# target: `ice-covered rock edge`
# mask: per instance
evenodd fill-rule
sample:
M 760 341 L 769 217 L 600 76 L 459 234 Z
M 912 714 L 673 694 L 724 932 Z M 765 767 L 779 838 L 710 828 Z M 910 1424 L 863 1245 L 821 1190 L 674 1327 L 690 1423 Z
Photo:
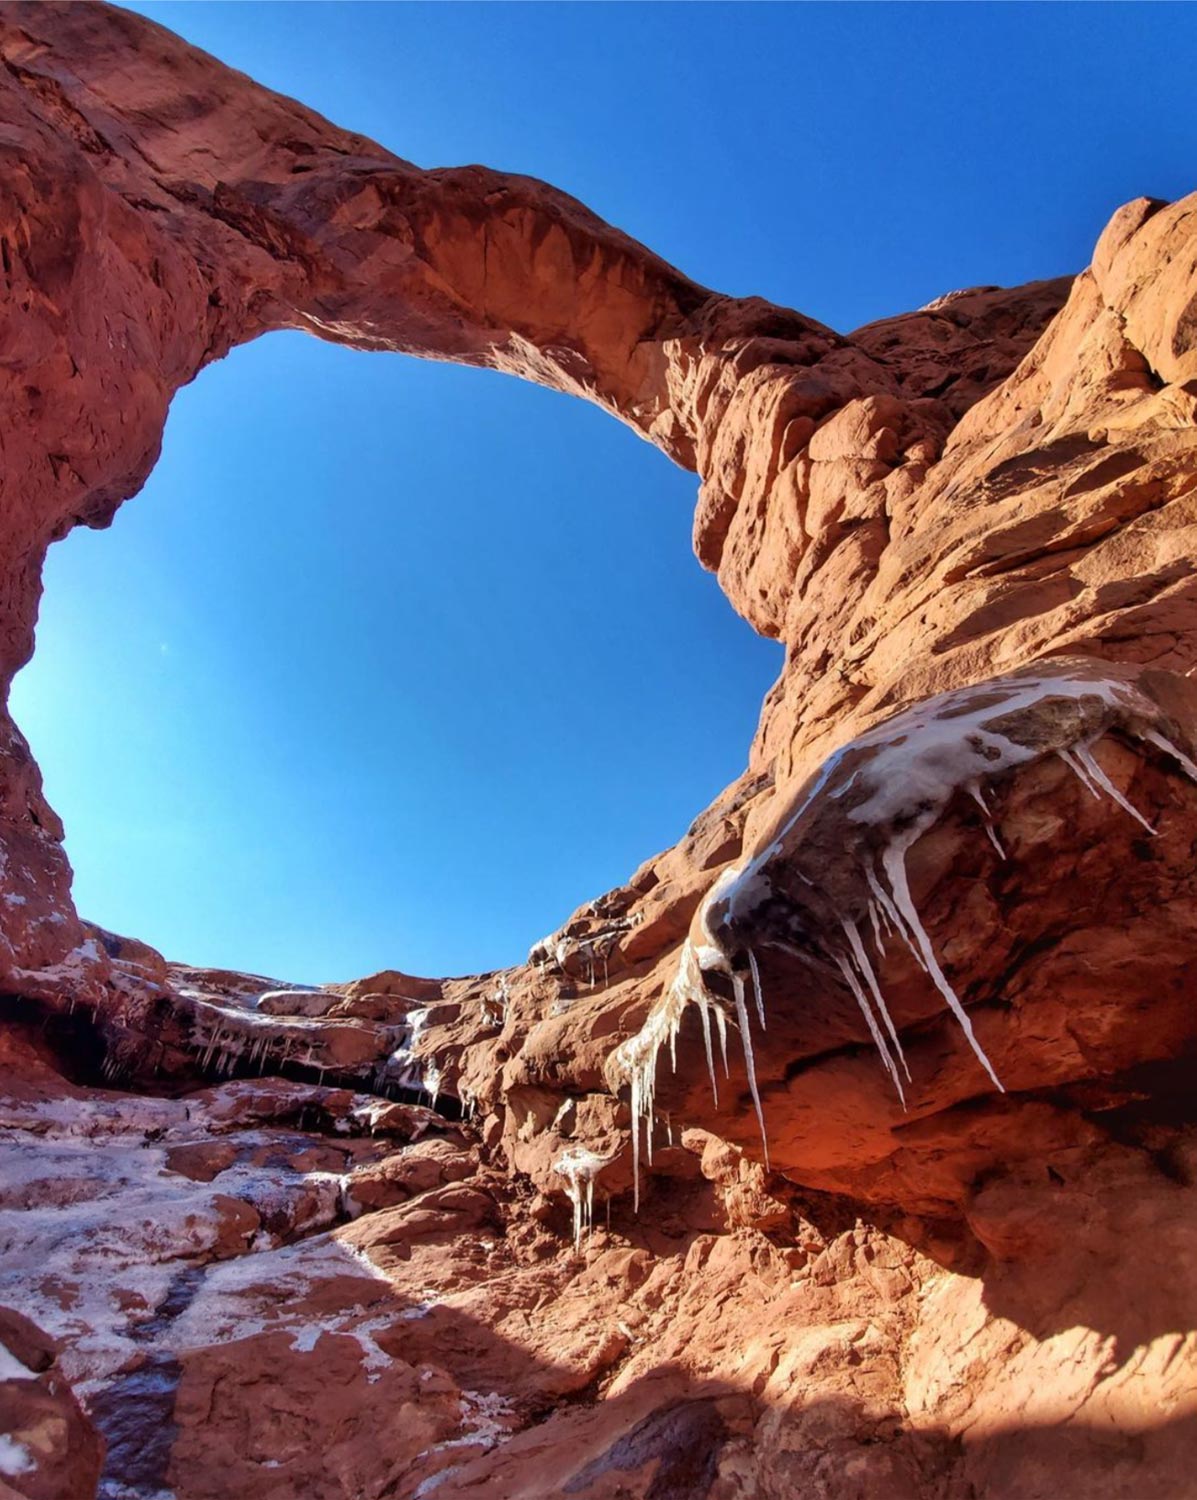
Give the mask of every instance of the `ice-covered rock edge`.
M 829 812 L 841 824 L 845 860 L 857 864 L 859 899 L 852 909 L 825 910 L 821 930 L 812 933 L 796 915 L 793 944 L 783 945 L 797 960 L 837 969 L 863 1015 L 873 1044 L 905 1108 L 904 1078 L 912 1076 L 868 950 L 869 933 L 879 955 L 889 934 L 903 942 L 943 998 L 996 1090 L 1005 1091 L 934 951 L 911 894 L 906 863 L 909 850 L 941 819 L 954 795 L 964 791 L 979 804 L 988 836 L 1000 858 L 1006 857 L 991 818 L 985 785 L 1046 756 L 1056 755 L 1094 797 L 1107 797 L 1154 836 L 1155 830 L 1107 776 L 1092 754 L 1094 744 L 1113 728 L 1166 754 L 1196 783 L 1197 762 L 1177 744 L 1178 728 L 1128 672 L 1091 659 L 1063 659 L 935 696 L 884 721 L 837 750 L 800 787 L 772 831 L 739 863 L 721 872 L 701 904 L 681 950 L 674 978 L 639 1030 L 611 1053 L 606 1070 L 612 1087 L 629 1086 L 636 1205 L 642 1153 L 652 1162 L 657 1067 L 666 1043 L 677 1072 L 676 1042 L 684 1016 L 692 1005 L 699 1014 L 712 1093 L 719 1105 L 712 1028 L 717 1032 L 726 1075 L 728 1024 L 737 1027 L 767 1166 L 768 1138 L 755 1064 L 747 991 L 753 989 L 758 1026 L 764 1031 L 766 1014 L 753 938 L 753 917 L 776 895 L 768 873 L 771 862 L 783 859 L 817 897 L 820 873 L 802 869 L 803 831 Z M 720 974 L 731 988 L 731 1006 L 707 981 Z

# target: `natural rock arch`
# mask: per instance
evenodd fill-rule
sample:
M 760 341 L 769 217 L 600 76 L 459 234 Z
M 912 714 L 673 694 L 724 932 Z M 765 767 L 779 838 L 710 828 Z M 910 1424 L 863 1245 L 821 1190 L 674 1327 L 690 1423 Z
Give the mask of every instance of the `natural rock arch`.
M 46 13 L 33 6 L 8 11 L 5 86 L 18 132 L 6 180 L 9 346 L 20 374 L 8 431 L 22 435 L 9 467 L 6 663 L 10 674 L 28 655 L 43 548 L 72 523 L 103 524 L 153 463 L 170 392 L 235 343 L 279 327 L 299 327 L 354 345 L 490 365 L 596 401 L 702 477 L 694 544 L 744 615 L 789 646 L 788 672 L 762 723 L 749 772 L 786 784 L 814 765 L 820 748 L 923 694 L 1066 647 L 1103 645 L 1113 657 L 1140 656 L 1126 629 L 1163 594 L 1175 615 L 1192 591 L 1185 567 L 1156 568 L 1156 584 L 1112 603 L 1099 578 L 1040 576 L 1054 553 L 1093 559 L 1095 541 L 1145 512 L 1176 553 L 1168 496 L 1185 490 L 1169 459 L 1175 440 L 1155 388 L 1188 374 L 1187 300 L 1161 324 L 1149 312 L 1174 306 L 1173 271 L 1153 280 L 1153 250 L 1183 232 L 1183 216 L 1144 202 L 1119 214 L 1084 277 L 1012 293 L 978 291 L 843 338 L 789 311 L 707 292 L 552 188 L 476 168 L 424 173 L 240 78 L 144 20 L 98 8 Z M 12 987 L 38 990 L 34 975 L 79 949 L 54 822 L 19 734 L 9 731 L 7 790 L 15 902 L 6 909 Z M 1062 501 L 1029 523 L 1005 518 L 1047 460 Z M 1076 360 L 1078 343 L 1103 351 L 1098 386 Z M 1174 630 L 1159 665 L 1188 665 L 1186 639 Z M 1027 355 L 1067 293 L 1068 307 Z
M 786 641 L 788 667 L 766 705 L 745 778 L 700 819 L 690 838 L 616 897 L 620 960 L 637 971 L 629 1015 L 639 1010 L 716 873 L 775 820 L 790 790 L 829 750 L 909 702 L 1065 650 L 1182 671 L 1190 665 L 1187 476 L 1175 457 L 1191 421 L 1188 301 L 1173 251 L 1185 235 L 1185 210 L 1142 201 L 1117 214 L 1088 273 L 1013 291 L 977 289 L 843 337 L 791 311 L 707 291 L 549 186 L 476 167 L 425 173 L 237 75 L 145 20 L 100 6 L 52 11 L 21 4 L 5 10 L 3 87 L 13 130 L 5 179 L 6 346 L 10 353 L 5 572 L 0 584 L 6 681 L 29 655 L 44 548 L 73 524 L 103 525 L 153 465 L 171 393 L 235 344 L 278 328 L 299 328 L 354 346 L 490 366 L 593 400 L 701 477 L 694 547 L 755 628 Z M 3 908 L 4 978 L 12 992 L 52 998 L 69 981 L 104 1009 L 109 959 L 78 927 L 57 825 L 20 732 L 7 725 L 4 815 L 11 899 Z M 566 929 L 593 982 L 606 918 L 598 907 Z M 561 1035 L 523 1040 L 525 1066 Z
M 12 428 L 22 446 L 9 456 L 5 646 L 0 665 L 6 683 L 29 656 L 44 547 L 73 524 L 103 525 L 143 481 L 156 456 L 170 394 L 212 359 L 274 327 L 299 327 L 352 345 L 490 365 L 596 401 L 704 478 L 695 543 L 706 566 L 718 566 L 735 513 L 760 507 L 784 465 L 792 467 L 816 421 L 859 394 L 897 391 L 892 349 L 883 365 L 868 352 L 870 341 L 895 342 L 891 330 L 854 344 L 797 315 L 753 299 L 739 302 L 707 292 L 563 195 L 538 183 L 472 168 L 426 174 L 236 75 L 150 23 L 114 9 L 47 13 L 32 5 L 6 13 L 6 101 L 17 130 L 6 180 L 7 344 L 23 379 L 10 390 Z M 56 818 L 44 803 L 23 741 L 9 728 L 6 820 L 36 889 L 62 914 L 70 910 Z M 798 535 L 794 516 L 783 522 L 780 559 L 751 528 L 720 575 L 734 603 L 757 627 L 781 636 Z M 1059 282 L 1008 310 L 1003 297 L 983 298 L 977 309 L 991 384 L 1025 349 L 1065 290 Z M 11 970 L 43 968 L 78 944 L 69 920 L 56 935 L 10 919 Z M 918 347 L 919 378 L 939 379 L 946 352 Z M 983 387 L 954 395 L 956 411 Z
M 592 1475 L 574 1443 L 573 1403 L 627 1355 L 633 1369 L 591 1439 L 609 1467 L 637 1465 L 673 1419 L 683 1468 L 691 1447 L 720 1464 L 729 1424 L 782 1488 L 842 1463 L 844 1421 L 872 1489 L 946 1495 L 951 1485 L 1085 1484 L 1113 1497 L 1130 1471 L 1175 1490 L 1187 1423 L 1158 1416 L 1191 1411 L 1192 1239 L 1193 839 L 1195 439 L 1192 203 L 1133 202 L 1115 215 L 1081 276 L 1010 291 L 977 289 L 842 337 L 782 308 L 710 294 L 549 187 L 477 168 L 424 173 L 251 83 L 143 20 L 102 6 L 3 8 L 5 140 L 0 196 L 5 361 L 0 663 L 5 683 L 30 652 L 44 548 L 74 524 L 102 525 L 149 472 L 172 391 L 236 343 L 288 326 L 358 345 L 494 366 L 594 400 L 701 476 L 695 546 L 743 616 L 787 645 L 787 670 L 766 703 L 747 772 L 670 851 L 588 906 L 509 973 L 446 981 L 382 974 L 327 994 L 262 993 L 251 975 L 186 975 L 131 941 L 85 933 L 70 903 L 68 869 L 26 745 L 9 723 L 2 752 L 3 987 L 53 1010 L 92 1009 L 112 1064 L 168 1090 L 248 1051 L 276 1074 L 293 1058 L 272 1029 L 280 1006 L 313 1023 L 305 1067 L 388 1083 L 382 1041 L 402 1018 L 401 1066 L 477 1114 L 476 1144 L 375 1161 L 353 1177 L 373 1212 L 326 1246 L 338 1257 L 294 1292 L 300 1317 L 363 1245 L 395 1268 L 436 1240 L 446 1258 L 498 1223 L 533 1240 L 508 1336 L 555 1356 L 511 1377 L 538 1414 L 571 1397 L 542 1472 L 547 1494 Z M 539 1231 L 571 1196 L 581 1229 L 596 1181 L 626 1238 L 576 1300 L 635 1306 L 650 1339 L 582 1318 L 578 1350 L 539 1326 Z M 140 1182 L 154 1132 L 182 1132 L 169 1205 L 189 1212 L 183 1181 L 219 1178 L 229 1096 L 93 1104 L 68 1099 Z M 240 1429 L 248 1401 L 234 1398 L 217 1421 L 212 1392 L 283 1370 L 305 1390 L 308 1325 L 254 1334 L 232 1354 L 196 1335 L 182 1467 L 204 1483 L 203 1441 Z M 503 1338 L 391 1302 L 386 1391 L 417 1409 L 415 1358 L 455 1358 L 459 1386 L 512 1360 Z M 758 960 L 770 1027 L 744 1019 L 780 1178 L 765 1178 L 745 1069 L 710 1102 L 698 1016 L 736 1000 L 746 954 Z M 910 856 L 909 889 L 886 897 L 907 937 L 861 965 L 849 940 L 868 896 L 858 856 L 877 824 L 851 815 L 892 789 L 887 825 Z M 660 1213 L 633 1219 L 626 1079 L 638 1067 L 637 1092 L 686 1125 L 653 1164 Z M 715 1338 L 747 1353 L 708 1388 L 721 1410 L 689 1404 L 693 1329 L 733 1305 L 769 1309 L 769 1339 L 717 1321 Z M 337 1305 L 312 1326 L 333 1333 L 357 1420 L 370 1405 L 366 1324 Z M 856 1001 L 870 987 L 911 1067 L 905 1116 L 894 1104 Z M 676 1275 L 710 1277 L 712 1308 L 697 1312 L 648 1254 L 685 1202 Z M 213 1256 L 246 1241 L 246 1203 L 217 1194 L 200 1216 Z M 434 1400 L 420 1407 L 434 1447 L 392 1457 L 410 1472 L 463 1422 Z M 527 1449 L 479 1456 L 475 1483 L 508 1486 Z M 950 989 L 1007 1092 L 998 1093 L 943 1003 Z M 362 1118 L 347 1090 L 316 1092 L 330 1132 Z M 827 1427 L 790 1393 L 811 1387 L 849 1398 Z M 427 1116 L 370 1100 L 371 1127 L 389 1107 L 399 1133 L 427 1128 Z M 1000 770 L 943 779 L 942 747 Z M 324 1461 L 323 1402 L 303 1412 Z M 18 1040 L 31 1075 L 49 1071 L 37 1043 Z M 243 1110 L 297 1107 L 286 1090 L 247 1104 Z M 1134 1438 L 1111 1468 L 1110 1429 Z M 782 1222 L 799 1230 L 781 1249 L 766 1238 Z M 1045 1393 L 1038 1362 L 1050 1345 L 1054 1382 Z M 1030 663 L 1048 687 L 1023 699 Z M 134 1143 L 111 1143 L 115 1110 Z M 476 1257 L 462 1279 L 491 1287 Z

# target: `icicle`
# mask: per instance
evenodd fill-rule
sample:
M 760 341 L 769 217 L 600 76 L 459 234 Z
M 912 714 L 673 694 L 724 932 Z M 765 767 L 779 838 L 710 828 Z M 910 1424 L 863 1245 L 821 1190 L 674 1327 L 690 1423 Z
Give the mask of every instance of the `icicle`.
M 684 1013 L 692 1005 L 698 1007 L 703 1034 L 707 1068 L 717 1106 L 718 1093 L 709 1015 L 714 1010 L 725 1074 L 730 1077 L 727 1043 L 727 1020 L 722 1003 L 712 997 L 706 986 L 704 964 L 731 978 L 750 1089 L 768 1165 L 767 1133 L 757 1080 L 744 973 L 733 969 L 727 955 L 711 935 L 706 908 L 721 886 L 718 880 L 700 911 L 700 946 L 689 936 L 682 947 L 675 976 L 661 1001 L 651 1010 L 640 1031 L 619 1047 L 613 1057 L 623 1078 L 630 1082 L 635 1206 L 638 1211 L 642 1121 L 644 1132 L 644 1152 L 650 1165 L 653 1159 L 656 1072 L 661 1048 L 668 1042 L 672 1069 L 677 1072 L 677 1039 Z M 758 964 L 753 952 L 747 955 L 758 1014 L 764 1027 L 764 1006 Z
M 633 1196 L 634 1208 L 640 1209 L 640 1128 L 643 1124 L 643 1153 L 652 1167 L 652 1125 L 654 1121 L 654 1102 L 657 1095 L 657 1060 L 663 1042 L 668 1038 L 671 1044 L 677 1023 L 666 1023 L 668 1031 L 662 1032 L 657 1027 L 657 1035 L 642 1039 L 643 1056 L 634 1063 L 631 1072 L 631 1168 L 636 1179 Z
M 866 861 L 864 868 L 868 883 L 892 929 L 903 941 L 920 967 L 926 972 L 927 966 L 889 895 L 883 888 L 870 863 Z
M 884 955 L 885 947 L 878 907 L 876 901 L 870 898 L 867 905 L 867 912 L 873 932 L 877 949 L 880 954 Z
M 209 1068 L 216 1049 L 220 1034 L 219 1027 L 210 1034 L 208 1042 L 201 1059 L 201 1069 L 206 1072 Z
M 884 1065 L 894 1084 L 904 1108 L 905 1102 L 902 1084 L 888 1046 L 874 1016 L 866 996 L 846 954 L 836 953 L 837 962 L 866 1021 L 870 1034 Z
M 653 1162 L 655 1119 L 655 1098 L 656 1072 L 660 1049 L 659 1043 L 647 1063 L 646 1070 L 647 1086 L 645 1092 L 645 1109 L 646 1153 L 649 1164 Z M 674 1053 L 676 1036 L 680 1018 L 674 1018 L 668 1027 L 667 1036 L 671 1053 Z
M 704 994 L 698 1001 L 698 1006 L 703 1036 L 708 1074 L 711 1083 L 714 1105 L 718 1109 L 718 1093 L 713 1051 L 710 1017 L 710 1003 Z
M 972 1049 L 999 1091 L 1005 1090 L 975 1035 L 970 1018 L 942 971 L 913 901 L 909 888 L 905 860 L 907 850 L 926 829 L 917 821 L 889 845 L 882 857 L 883 866 L 888 876 L 895 906 L 902 915 L 922 954 L 927 971 L 959 1023 Z
M 990 810 L 984 798 L 980 782 L 975 779 L 966 784 L 966 789 L 981 809 L 984 823 L 988 838 L 1000 858 L 1006 860 L 1006 855 L 1004 849 L 995 831 Z
M 1100 801 L 1101 794 L 1099 789 L 1090 777 L 1086 769 L 1073 755 L 1067 747 L 1061 747 L 1054 753 L 1077 778 L 1094 799 Z
M 1156 836 L 1156 830 L 1138 811 L 1110 780 L 1093 755 L 1089 744 L 1079 744 L 1074 747 L 1076 758 L 1085 769 L 1091 779 L 1127 812 L 1141 824 L 1151 836 Z
M 638 1212 L 639 1204 L 640 1174 L 640 1121 L 642 1109 L 640 1069 L 633 1070 L 631 1078 L 631 1097 L 630 1102 L 634 1181 L 634 1212 Z
M 765 1167 L 769 1167 L 768 1143 L 763 1111 L 756 1078 L 755 1063 L 745 996 L 745 985 L 743 975 L 733 971 L 732 979 L 738 1022 L 740 1029 L 749 1086 L 761 1134 Z
M 884 1021 L 895 1051 L 909 1082 L 911 1076 L 897 1032 L 860 936 L 856 923 L 850 918 L 843 918 L 841 923 L 849 942 L 858 970 L 865 980 L 872 994 L 878 1010 Z
M 1170 740 L 1154 729 L 1148 729 L 1143 734 L 1143 738 L 1176 760 L 1191 780 L 1197 782 L 1197 765 Z
M 719 1039 L 725 1078 L 730 1078 L 730 1071 L 727 1041 L 727 1026 L 726 1017 L 721 1007 L 716 1003 L 713 1007 Z
M 766 1017 L 763 994 L 760 978 L 758 963 L 754 951 L 748 947 L 747 952 L 756 998 L 756 1006 L 762 1032 L 766 1030 Z

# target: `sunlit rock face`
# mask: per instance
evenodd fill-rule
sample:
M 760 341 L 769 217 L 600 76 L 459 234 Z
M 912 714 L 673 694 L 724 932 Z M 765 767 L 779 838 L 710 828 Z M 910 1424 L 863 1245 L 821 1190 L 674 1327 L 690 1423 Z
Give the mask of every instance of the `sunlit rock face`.
M 679 842 L 572 916 L 510 972 L 440 981 L 393 970 L 315 991 L 263 976 L 183 968 L 75 913 L 61 830 L 16 726 L 0 725 L 0 1306 L 0 1485 L 29 1496 L 150 1497 L 683 1496 L 687 1498 L 1190 1494 L 1197 1269 L 1193 1069 L 1197 1054 L 1197 715 L 1188 674 L 1196 667 L 1197 367 L 1193 201 L 1127 204 L 1076 279 L 964 292 L 843 337 L 790 310 L 709 292 L 544 183 L 474 168 L 425 173 L 243 78 L 140 18 L 98 7 L 0 7 L 5 135 L 0 169 L 5 503 L 0 509 L 0 673 L 5 684 L 30 655 L 44 550 L 77 523 L 103 527 L 153 467 L 170 396 L 210 361 L 272 328 L 501 369 L 595 401 L 699 476 L 694 548 L 746 620 L 787 647 L 739 779 Z M 718 692 L 697 673 L 688 688 L 719 714 Z

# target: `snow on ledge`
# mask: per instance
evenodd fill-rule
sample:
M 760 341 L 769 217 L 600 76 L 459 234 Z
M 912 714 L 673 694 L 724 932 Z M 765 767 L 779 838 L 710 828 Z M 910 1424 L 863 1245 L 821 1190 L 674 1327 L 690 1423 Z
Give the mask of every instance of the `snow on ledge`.
M 1004 1088 L 975 1034 L 969 1017 L 939 962 L 910 892 L 906 863 L 908 852 L 942 817 L 953 797 L 963 791 L 981 806 L 987 834 L 1000 857 L 1005 857 L 990 815 L 985 787 L 1016 769 L 1054 755 L 1098 798 L 1107 798 L 1154 836 L 1155 830 L 1104 773 L 1091 752 L 1096 742 L 1112 729 L 1164 753 L 1197 783 L 1197 764 L 1179 744 L 1177 727 L 1129 670 L 1087 658 L 1058 658 L 1030 669 L 937 695 L 892 717 L 839 748 L 801 785 L 773 827 L 737 865 L 722 871 L 697 911 L 671 983 L 640 1029 L 610 1055 L 607 1071 L 612 1087 L 630 1084 L 637 1207 L 642 1137 L 651 1164 L 658 1058 L 667 1042 L 676 1072 L 676 1040 L 684 1014 L 693 1005 L 700 1016 L 712 1093 L 719 1103 L 711 1025 L 717 1030 L 726 1074 L 728 1023 L 737 1027 L 768 1165 L 767 1131 L 757 1081 L 747 992 L 752 989 L 759 1028 L 767 1023 L 753 939 L 759 945 L 762 908 L 786 905 L 791 917 L 790 941 L 779 945 L 803 962 L 830 961 L 854 997 L 901 1102 L 909 1070 L 868 949 L 882 953 L 885 933 L 903 942 L 946 1003 L 996 1090 Z M 775 873 L 784 870 L 810 890 L 800 906 L 775 887 Z M 706 982 L 715 973 L 731 984 L 732 1006 Z

